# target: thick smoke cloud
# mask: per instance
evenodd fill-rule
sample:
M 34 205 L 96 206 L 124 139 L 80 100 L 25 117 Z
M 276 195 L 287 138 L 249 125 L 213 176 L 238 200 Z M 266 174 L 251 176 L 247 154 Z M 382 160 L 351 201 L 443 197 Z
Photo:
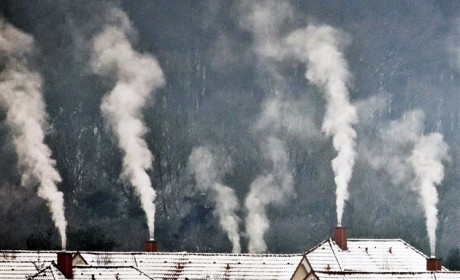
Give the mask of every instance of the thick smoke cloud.
M 232 244 L 232 253 L 241 253 L 239 229 L 238 225 L 239 219 L 236 212 L 239 208 L 239 203 L 237 198 L 233 189 L 221 183 L 221 175 L 224 170 L 223 166 L 216 161 L 214 156 L 208 147 L 197 147 L 193 149 L 189 159 L 188 165 L 191 172 L 194 176 L 197 183 L 197 187 L 203 191 L 210 192 L 215 202 L 215 207 L 214 214 L 218 217 L 220 225 L 227 235 Z
M 153 157 L 144 139 L 147 129 L 142 119 L 141 112 L 148 99 L 152 97 L 153 92 L 165 84 L 163 73 L 156 59 L 148 54 L 142 54 L 134 50 L 132 45 L 128 38 L 133 31 L 126 14 L 115 8 L 112 12 L 117 22 L 108 24 L 94 39 L 94 60 L 92 65 L 95 71 L 102 75 L 114 77 L 117 82 L 113 90 L 104 97 L 101 107 L 103 115 L 116 138 L 119 146 L 123 153 L 123 166 L 122 177 L 132 184 L 140 198 L 142 206 L 145 212 L 149 229 L 150 238 L 154 239 L 155 207 L 154 202 L 156 195 L 146 170 L 151 169 Z
M 29 187 L 38 185 L 37 193 L 39 197 L 43 198 L 46 202 L 61 238 L 61 248 L 65 250 L 66 246 L 66 232 L 67 222 L 64 215 L 64 202 L 63 193 L 57 190 L 57 184 L 62 180 L 55 166 L 55 162 L 51 157 L 51 151 L 44 142 L 45 136 L 45 130 L 47 126 L 45 104 L 41 92 L 42 81 L 40 75 L 31 68 L 27 61 L 27 56 L 31 54 L 34 46 L 33 38 L 17 29 L 0 18 L 0 59 L 3 64 L 3 70 L 0 74 L 0 100 L 6 111 L 6 121 L 12 132 L 14 144 L 18 158 L 18 168 L 22 174 L 21 185 Z
M 440 184 L 444 177 L 444 167 L 442 161 L 449 159 L 447 144 L 444 142 L 442 134 L 438 133 L 432 133 L 428 135 L 421 136 L 417 141 L 411 155 L 408 159 L 408 161 L 414 170 L 416 177 L 414 182 L 414 186 L 419 193 L 420 197 L 420 202 L 423 207 L 426 219 L 427 230 L 430 244 L 431 254 L 435 257 L 436 239 L 436 231 L 438 223 L 438 211 L 437 207 L 438 199 L 438 194 L 436 186 Z
M 346 60 L 343 55 L 343 48 L 349 44 L 348 36 L 330 26 L 321 26 L 309 25 L 307 28 L 295 31 L 288 36 L 286 40 L 288 45 L 292 48 L 295 55 L 303 62 L 307 64 L 306 78 L 324 92 L 327 102 L 325 115 L 323 121 L 322 130 L 328 136 L 332 136 L 334 147 L 338 153 L 337 157 L 332 160 L 332 166 L 335 176 L 336 189 L 337 221 L 341 225 L 345 203 L 349 199 L 348 185 L 351 179 L 356 154 L 355 147 L 356 133 L 352 126 L 358 123 L 356 108 L 350 103 L 348 89 L 351 77 Z

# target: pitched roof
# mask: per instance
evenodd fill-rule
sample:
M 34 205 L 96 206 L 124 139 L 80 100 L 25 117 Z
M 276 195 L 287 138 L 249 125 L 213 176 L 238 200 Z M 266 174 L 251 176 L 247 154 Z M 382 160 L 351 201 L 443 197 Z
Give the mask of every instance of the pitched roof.
M 460 272 L 450 272 L 444 271 L 440 273 L 438 272 L 371 272 L 368 273 L 364 272 L 346 272 L 342 273 L 336 272 L 331 272 L 327 273 L 323 272 L 319 272 L 315 273 L 318 279 L 323 280 L 363 280 L 367 279 L 371 280 L 375 279 L 376 280 L 449 280 L 460 279 Z
M 41 270 L 37 273 L 31 276 L 26 276 L 27 279 L 40 280 L 51 280 L 66 279 L 64 275 L 55 267 L 54 263 L 52 263 L 48 265 L 48 266 Z M 23 278 L 18 278 L 21 279 L 25 279 Z
M 21 261 L 0 261 L 0 279 L 25 279 L 25 275 L 30 276 L 36 274 L 39 270 L 43 268 L 42 264 L 37 264 L 33 262 Z
M 89 265 L 105 264 L 106 265 L 131 265 L 137 268 L 153 278 L 196 279 L 196 278 L 205 279 L 208 277 L 212 279 L 223 277 L 227 279 L 290 279 L 302 258 L 302 254 L 294 254 L 290 255 L 282 254 L 210 254 L 188 253 L 184 252 L 180 253 L 105 253 L 81 252 L 81 256 L 86 260 Z
M 120 279 L 196 279 L 215 279 L 224 277 L 228 279 L 290 279 L 302 259 L 302 254 L 211 254 L 189 253 L 185 252 L 175 253 L 115 252 L 80 252 L 74 256 L 78 258 L 77 264 L 74 257 L 74 279 L 91 279 L 92 274 L 97 279 L 116 279 L 115 275 L 119 275 Z M 0 265 L 0 275 L 5 275 L 4 279 L 15 279 L 9 270 L 13 267 L 21 271 L 17 271 L 18 279 L 24 279 L 26 275 L 34 279 L 48 280 L 55 279 L 65 279 L 57 269 L 54 264 L 57 258 L 57 251 L 38 252 L 34 251 L 9 251 L 7 260 L 3 269 Z M 0 264 L 3 259 L 0 252 Z M 13 262 L 9 259 L 22 260 Z
M 78 266 L 80 267 L 74 267 L 74 280 L 85 279 L 91 279 L 94 275 L 94 279 L 101 280 L 129 279 L 132 280 L 146 280 L 153 279 L 145 274 L 145 273 L 131 266 L 100 266 L 94 267 L 90 266 L 84 267 Z
M 348 250 L 342 250 L 332 239 L 328 239 L 306 253 L 308 259 L 312 267 L 315 271 L 362 272 L 426 272 L 426 262 L 427 256 L 407 243 L 400 239 L 348 239 Z M 443 267 L 442 271 L 448 271 Z

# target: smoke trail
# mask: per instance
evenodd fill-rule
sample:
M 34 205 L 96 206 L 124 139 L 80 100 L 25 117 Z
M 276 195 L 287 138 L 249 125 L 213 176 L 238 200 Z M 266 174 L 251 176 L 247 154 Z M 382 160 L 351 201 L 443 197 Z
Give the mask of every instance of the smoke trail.
M 219 173 L 216 169 L 216 162 L 214 157 L 208 147 L 197 147 L 192 150 L 188 164 L 191 172 L 193 173 L 199 188 L 204 191 L 212 191 L 215 202 L 215 208 L 214 213 L 219 219 L 220 225 L 227 235 L 232 244 L 232 253 L 241 253 L 240 239 L 238 225 L 239 219 L 235 213 L 239 207 L 238 200 L 233 189 L 220 183 L 221 178 Z
M 426 221 L 427 231 L 430 243 L 431 254 L 435 255 L 436 230 L 437 226 L 437 207 L 438 197 L 436 186 L 443 180 L 444 174 L 443 160 L 449 160 L 448 151 L 448 145 L 444 142 L 442 134 L 436 133 L 432 133 L 428 135 L 423 135 L 425 115 L 422 110 L 413 110 L 403 114 L 400 119 L 392 121 L 383 127 L 379 132 L 379 139 L 374 139 L 368 143 L 369 151 L 364 152 L 371 166 L 376 170 L 383 169 L 390 175 L 390 179 L 393 184 L 397 186 L 411 186 L 412 190 L 417 192 L 420 197 L 420 203 L 424 210 Z M 381 142 L 380 146 L 375 144 Z M 361 106 L 362 111 L 365 106 Z
M 287 37 L 286 42 L 292 49 L 293 53 L 303 62 L 307 64 L 306 78 L 324 91 L 325 97 L 327 102 L 325 115 L 322 126 L 322 130 L 328 136 L 332 136 L 333 140 L 333 145 L 338 153 L 337 157 L 332 160 L 332 167 L 335 175 L 336 191 L 337 216 L 338 224 L 341 225 L 345 202 L 348 200 L 348 184 L 351 178 L 356 155 L 355 146 L 356 133 L 352 126 L 358 122 L 357 112 L 355 108 L 349 101 L 349 93 L 347 87 L 351 77 L 346 60 L 344 59 L 341 49 L 348 45 L 350 41 L 347 36 L 334 28 L 326 25 L 320 26 L 309 25 L 306 29 L 297 30 L 293 32 Z
M 61 237 L 61 249 L 66 250 L 66 228 L 67 224 L 64 214 L 64 200 L 62 192 L 58 191 L 56 184 L 61 182 L 61 178 L 55 167 L 55 162 L 51 157 L 51 151 L 44 142 L 46 122 L 46 115 L 45 106 L 41 92 L 41 78 L 39 74 L 28 69 L 26 55 L 32 51 L 34 40 L 28 35 L 23 33 L 14 27 L 0 19 L 0 59 L 4 67 L 0 77 L 0 97 L 1 103 L 7 110 L 6 120 L 12 131 L 14 144 L 18 157 L 18 166 L 22 173 L 21 185 L 26 186 L 38 185 L 38 196 L 46 200 L 54 222 Z
M 431 133 L 431 134 L 420 137 L 417 141 L 411 155 L 408 160 L 416 173 L 415 186 L 420 196 L 420 201 L 424 209 L 426 220 L 426 225 L 430 244 L 431 254 L 435 256 L 436 232 L 438 220 L 437 217 L 438 209 L 437 211 L 438 195 L 436 185 L 439 185 L 442 181 L 444 177 L 444 167 L 441 161 L 449 159 L 448 152 L 448 145 L 444 142 L 443 137 L 440 133 Z
M 377 139 L 363 139 L 362 143 L 366 143 L 368 149 L 364 154 L 371 167 L 376 170 L 382 169 L 386 171 L 390 176 L 391 183 L 396 186 L 405 186 L 409 185 L 414 176 L 413 171 L 407 160 L 414 146 L 414 143 L 423 135 L 425 115 L 423 111 L 419 110 L 413 110 L 403 114 L 401 118 L 390 122 L 382 126 L 379 131 Z M 370 125 L 377 125 L 372 121 Z
M 94 58 L 92 64 L 93 68 L 97 73 L 108 76 L 113 75 L 117 80 L 116 86 L 104 97 L 101 108 L 104 117 L 118 141 L 118 146 L 123 151 L 122 177 L 132 184 L 140 198 L 142 206 L 145 212 L 149 229 L 150 239 L 154 238 L 155 201 L 156 194 L 146 170 L 151 169 L 153 157 L 143 137 L 147 131 L 141 116 L 141 111 L 145 104 L 147 99 L 152 95 L 153 91 L 163 86 L 165 83 L 162 71 L 157 61 L 153 56 L 136 52 L 127 37 L 133 31 L 126 16 L 122 11 L 115 9 L 113 12 L 117 18 L 121 18 L 121 23 L 113 23 L 105 27 L 103 31 L 94 38 L 93 43 Z
M 273 203 L 278 204 L 284 202 L 286 198 L 293 194 L 293 179 L 289 167 L 289 158 L 282 141 L 275 137 L 271 136 L 267 140 L 264 150 L 264 154 L 269 158 L 272 165 L 272 173 L 259 176 L 251 183 L 249 192 L 246 198 L 245 203 L 248 213 L 246 220 L 246 231 L 249 237 L 248 251 L 251 253 L 261 253 L 267 251 L 267 246 L 264 240 L 264 235 L 269 227 L 269 221 L 266 214 L 266 206 Z

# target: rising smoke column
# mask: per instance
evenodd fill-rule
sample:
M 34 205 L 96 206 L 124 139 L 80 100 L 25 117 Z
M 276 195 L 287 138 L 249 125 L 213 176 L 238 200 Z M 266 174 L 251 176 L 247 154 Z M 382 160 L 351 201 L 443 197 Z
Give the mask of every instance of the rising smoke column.
M 0 75 L 0 103 L 7 110 L 6 121 L 12 131 L 14 144 L 18 157 L 18 167 L 22 173 L 21 184 L 25 186 L 33 186 L 38 185 L 38 196 L 45 199 L 61 238 L 61 249 L 66 250 L 66 230 L 67 222 L 64 215 L 64 201 L 63 194 L 57 188 L 57 183 L 61 182 L 61 178 L 55 167 L 55 162 L 51 157 L 51 151 L 44 142 L 47 116 L 41 90 L 41 78 L 39 74 L 29 69 L 26 57 L 32 50 L 34 43 L 32 37 L 22 32 L 0 19 L 0 61 L 4 67 Z
M 232 253 L 241 253 L 240 238 L 238 226 L 239 219 L 236 214 L 239 204 L 233 189 L 222 184 L 219 172 L 218 171 L 215 159 L 209 148 L 205 147 L 198 147 L 193 149 L 189 159 L 188 165 L 196 180 L 198 188 L 203 191 L 212 192 L 215 203 L 215 208 L 214 213 L 219 219 L 220 225 L 227 235 L 232 244 Z
M 248 249 L 249 253 L 262 253 L 267 251 L 267 246 L 264 240 L 264 236 L 269 227 L 269 221 L 266 212 L 266 207 L 271 204 L 281 204 L 289 197 L 293 195 L 293 178 L 289 168 L 289 158 L 283 142 L 276 137 L 272 136 L 268 138 L 263 151 L 266 157 L 270 160 L 272 167 L 272 172 L 267 174 L 258 176 L 250 185 L 250 190 L 245 200 L 245 204 L 248 214 L 245 221 L 246 225 L 246 232 L 249 238 Z
M 113 76 L 117 81 L 113 90 L 104 97 L 101 108 L 105 120 L 116 137 L 123 154 L 122 177 L 130 182 L 137 192 L 146 215 L 150 238 L 154 238 L 155 201 L 156 194 L 146 170 L 151 169 L 153 157 L 147 146 L 144 136 L 147 130 L 141 116 L 141 112 L 147 100 L 152 95 L 153 91 L 163 86 L 165 82 L 162 71 L 156 59 L 148 54 L 142 54 L 135 51 L 127 37 L 133 32 L 125 14 L 119 10 L 113 10 L 116 15 L 122 18 L 121 24 L 108 24 L 103 31 L 93 39 L 93 68 L 97 73 L 107 76 Z
M 364 152 L 371 167 L 377 170 L 385 170 L 388 174 L 393 185 L 406 187 L 408 186 L 419 195 L 419 202 L 423 209 L 426 220 L 427 231 L 430 243 L 431 254 L 435 255 L 436 230 L 438 221 L 437 216 L 438 211 L 437 208 L 438 197 L 436 186 L 442 182 L 444 175 L 444 171 L 443 160 L 449 160 L 448 151 L 448 147 L 440 133 L 423 134 L 425 118 L 425 113 L 419 109 L 415 109 L 405 113 L 398 119 L 385 124 L 379 131 L 379 138 L 371 140 L 369 144 L 369 150 Z M 369 107 L 369 102 L 365 102 L 359 106 L 361 110 L 369 110 L 364 106 Z M 370 125 L 376 125 L 373 121 L 369 122 L 370 118 L 364 119 Z M 380 146 L 375 144 L 381 142 Z
M 436 234 L 437 225 L 438 221 L 437 217 L 438 209 L 437 211 L 438 195 L 436 185 L 439 185 L 442 181 L 444 177 L 444 167 L 441 161 L 449 159 L 448 152 L 448 145 L 444 142 L 443 137 L 440 133 L 431 133 L 431 134 L 421 136 L 416 142 L 411 155 L 408 159 L 408 161 L 413 168 L 416 176 L 414 183 L 417 190 L 420 196 L 420 202 L 423 207 L 426 220 L 426 224 L 430 245 L 431 255 L 435 256 Z
M 319 26 L 309 25 L 306 29 L 296 30 L 287 37 L 286 42 L 296 56 L 307 65 L 306 78 L 325 92 L 326 110 L 321 130 L 328 136 L 332 136 L 334 147 L 338 153 L 337 157 L 332 160 L 332 167 L 335 175 L 337 215 L 338 224 L 341 225 L 345 202 L 349 198 L 348 187 L 351 177 L 356 155 L 355 146 L 356 133 L 352 126 L 358 122 L 357 112 L 355 108 L 349 101 L 349 93 L 347 88 L 351 78 L 347 63 L 341 51 L 350 41 L 347 36 L 334 28 L 326 25 Z

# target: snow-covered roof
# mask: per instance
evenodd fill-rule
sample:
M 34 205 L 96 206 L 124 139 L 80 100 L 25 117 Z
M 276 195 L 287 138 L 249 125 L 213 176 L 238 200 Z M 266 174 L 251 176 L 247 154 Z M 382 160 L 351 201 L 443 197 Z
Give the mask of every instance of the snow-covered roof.
M 75 267 L 73 280 L 86 279 L 91 279 L 94 275 L 94 279 L 101 280 L 129 279 L 132 280 L 144 280 L 153 279 L 138 269 L 131 266 L 120 267 L 120 266 L 99 266 L 95 267 Z
M 329 272 L 427 272 L 426 268 L 427 256 L 400 239 L 348 239 L 347 250 L 342 250 L 332 239 L 328 239 L 306 253 L 307 258 L 314 271 L 318 272 L 322 271 Z M 441 271 L 449 271 L 443 267 Z
M 36 274 L 40 269 L 42 267 L 38 267 L 32 262 L 27 262 L 7 261 L 0 261 L 0 279 L 25 279 L 26 274 L 28 276 Z
M 375 279 L 376 280 L 449 280 L 460 279 L 460 273 L 456 272 L 450 272 L 444 271 L 440 273 L 438 272 L 378 272 L 380 273 L 374 272 L 367 273 L 365 272 L 351 272 L 345 273 L 333 272 L 329 273 L 321 272 L 316 272 L 315 274 L 318 279 L 323 280 L 363 280 L 367 279 L 371 280 Z
M 48 266 L 31 276 L 27 276 L 26 278 L 32 280 L 51 280 L 66 279 L 64 275 L 57 269 L 53 263 L 52 263 L 48 265 Z M 17 278 L 20 279 L 25 279 L 23 278 Z
M 25 277 L 34 275 L 49 265 L 56 260 L 56 252 L 50 251 L 0 251 L 0 280 L 7 279 L 25 279 Z
M 81 256 L 87 261 L 88 265 L 129 265 L 137 268 L 152 278 L 183 279 L 214 279 L 218 278 L 235 279 L 290 279 L 296 269 L 302 258 L 302 254 L 294 254 L 290 255 L 282 254 L 211 254 L 189 253 L 184 252 L 180 253 L 103 253 L 81 252 Z
M 211 254 L 189 253 L 185 252 L 175 253 L 113 252 L 73 252 L 78 258 L 78 263 L 74 262 L 74 279 L 92 279 L 92 274 L 97 279 L 114 279 L 118 275 L 120 279 L 176 279 L 180 280 L 195 279 L 290 279 L 302 259 L 302 254 Z M 54 264 L 57 259 L 57 252 L 17 251 L 10 251 L 11 256 L 5 262 L 4 268 L 0 265 L 0 278 L 2 274 L 6 276 L 0 279 L 12 279 L 15 274 L 9 271 L 13 268 L 17 270 L 17 279 L 23 279 L 27 276 L 36 279 L 46 280 L 51 279 L 65 279 L 61 273 L 55 273 L 57 269 Z M 12 258 L 22 260 L 13 262 Z M 3 259 L 0 251 L 0 263 Z

